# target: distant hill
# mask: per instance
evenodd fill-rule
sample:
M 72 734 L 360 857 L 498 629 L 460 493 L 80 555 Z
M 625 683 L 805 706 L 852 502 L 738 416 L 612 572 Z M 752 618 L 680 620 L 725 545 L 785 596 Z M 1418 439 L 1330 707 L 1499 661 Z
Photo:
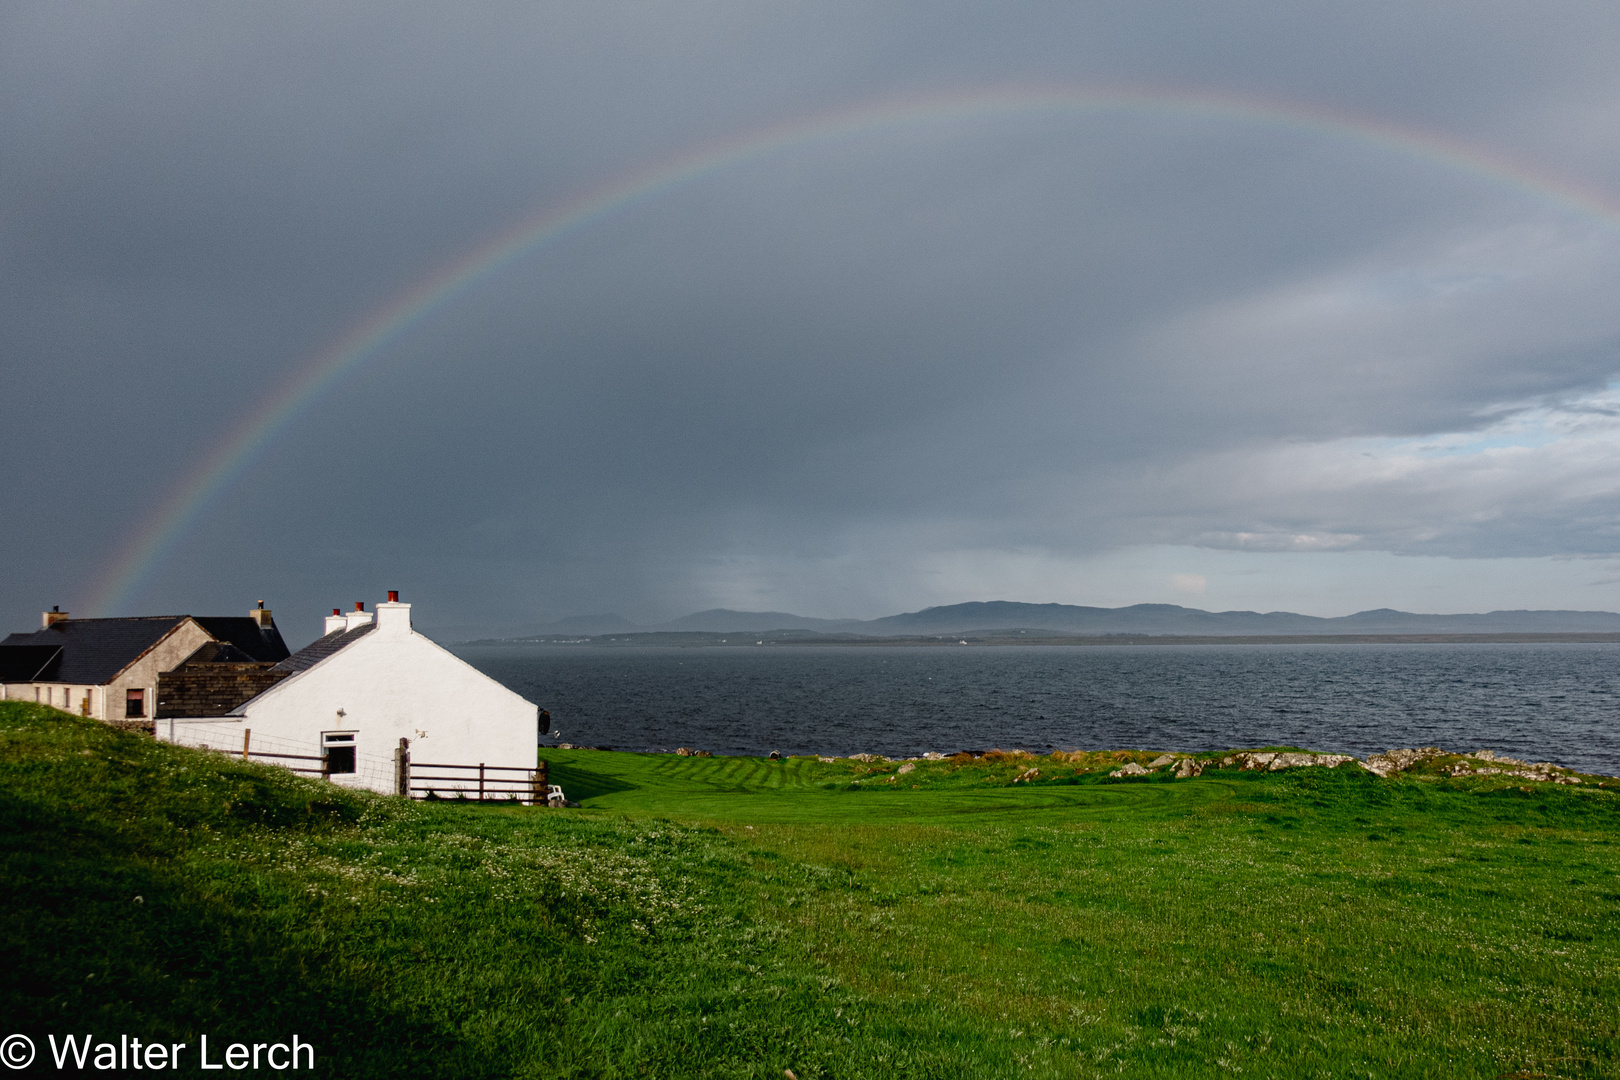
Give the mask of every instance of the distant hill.
M 880 638 L 1033 630 L 1080 636 L 1133 635 L 1215 636 L 1534 633 L 1620 633 L 1620 614 L 1601 611 L 1523 610 L 1467 614 L 1415 614 L 1386 608 L 1329 618 L 1287 612 L 1209 611 L 1166 604 L 1142 604 L 1118 608 L 992 601 L 942 606 L 870 620 L 841 620 L 806 617 L 783 612 L 751 612 L 712 608 L 658 625 L 639 625 L 617 614 L 575 616 L 546 624 L 528 638 L 639 633 L 762 633 L 788 631 L 803 634 L 853 634 Z
M 1414 614 L 1383 608 L 1330 619 L 1287 612 L 1209 611 L 1164 604 L 1144 604 L 1112 609 L 1055 604 L 1032 604 L 998 601 L 937 607 L 868 621 L 860 632 L 879 635 L 956 634 L 979 630 L 1038 629 L 1078 635 L 1136 634 L 1159 635 L 1234 635 L 1620 632 L 1620 614 L 1605 612 L 1557 611 L 1498 611 L 1482 614 Z

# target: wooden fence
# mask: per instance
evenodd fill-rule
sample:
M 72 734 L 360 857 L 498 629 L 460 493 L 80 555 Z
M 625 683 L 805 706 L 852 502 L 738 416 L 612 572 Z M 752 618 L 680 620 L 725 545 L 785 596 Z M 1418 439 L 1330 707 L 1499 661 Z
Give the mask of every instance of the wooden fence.
M 435 763 L 409 763 L 404 781 L 407 793 L 414 798 L 463 798 L 480 801 L 517 801 L 545 803 L 547 798 L 545 770 L 485 765 L 466 765 Z M 417 770 L 444 770 L 437 773 Z
M 444 799 L 533 803 L 544 805 L 548 800 L 548 763 L 541 759 L 534 768 L 478 764 L 426 763 L 412 761 L 408 740 L 402 738 L 394 753 L 394 794 L 419 799 Z M 298 773 L 331 779 L 329 756 L 270 752 L 251 748 L 251 730 L 245 731 L 241 756 L 245 760 L 262 760 Z

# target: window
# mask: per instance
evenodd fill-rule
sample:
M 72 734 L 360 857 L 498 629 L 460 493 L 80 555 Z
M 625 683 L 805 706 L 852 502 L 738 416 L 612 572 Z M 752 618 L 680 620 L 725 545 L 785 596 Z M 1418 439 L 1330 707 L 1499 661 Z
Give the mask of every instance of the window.
M 326 776 L 337 775 L 354 774 L 356 770 L 355 732 L 325 732 L 322 736 L 323 765 Z
M 125 714 L 127 718 L 140 718 L 145 716 L 145 704 L 144 689 L 127 689 L 126 696 Z

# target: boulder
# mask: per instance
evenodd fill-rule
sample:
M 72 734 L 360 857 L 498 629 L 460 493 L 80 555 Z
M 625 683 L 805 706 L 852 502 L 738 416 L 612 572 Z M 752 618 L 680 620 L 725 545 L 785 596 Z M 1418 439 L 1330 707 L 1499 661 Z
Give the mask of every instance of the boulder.
M 1038 769 L 1033 767 L 1024 771 L 1014 778 L 1013 783 L 1026 782 L 1034 780 L 1040 775 Z
M 1114 777 L 1134 776 L 1147 775 L 1149 771 L 1138 764 L 1134 762 L 1130 762 L 1120 768 L 1109 773 L 1109 776 Z
M 897 775 L 903 775 L 914 771 L 916 767 L 915 763 L 908 761 L 899 767 L 897 771 Z
M 1191 758 L 1182 758 L 1177 764 L 1173 774 L 1178 778 L 1188 778 L 1200 776 L 1203 769 L 1203 764 L 1195 759 Z
M 1167 754 L 1163 754 L 1146 765 L 1149 770 L 1160 768 L 1165 765 L 1173 763 L 1176 759 L 1173 755 Z

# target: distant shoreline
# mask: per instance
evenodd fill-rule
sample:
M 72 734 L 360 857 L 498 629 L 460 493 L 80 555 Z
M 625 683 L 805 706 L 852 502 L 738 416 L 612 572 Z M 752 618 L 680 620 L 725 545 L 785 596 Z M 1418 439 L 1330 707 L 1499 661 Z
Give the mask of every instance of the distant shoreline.
M 1565 633 L 1427 633 L 1393 634 L 1244 635 L 1067 635 L 1041 631 L 885 637 L 792 631 L 784 633 L 654 632 L 583 636 L 552 635 L 518 638 L 472 640 L 455 643 L 459 646 L 495 646 L 512 647 L 536 645 L 604 647 L 649 646 L 751 648 L 788 645 L 805 646 L 916 647 L 1186 645 L 1513 644 L 1620 643 L 1620 633 L 1569 632 Z

